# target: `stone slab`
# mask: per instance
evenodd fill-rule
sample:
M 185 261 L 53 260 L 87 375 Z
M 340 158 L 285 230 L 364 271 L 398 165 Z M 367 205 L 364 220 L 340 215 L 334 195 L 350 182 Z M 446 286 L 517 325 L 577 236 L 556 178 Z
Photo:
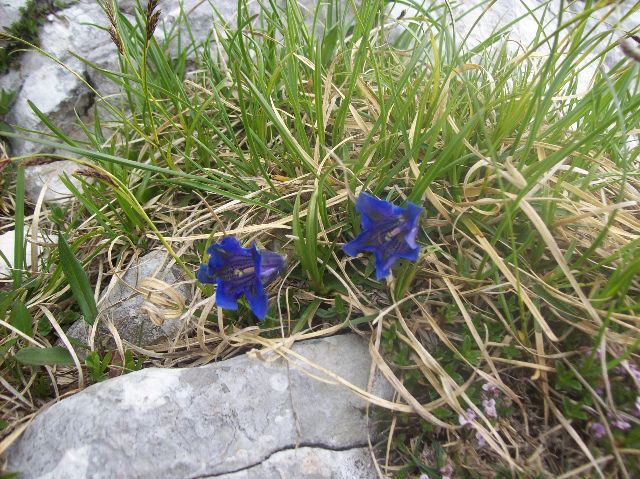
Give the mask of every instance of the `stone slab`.
M 8 470 L 21 472 L 21 479 L 42 478 L 202 478 L 220 477 L 232 479 L 281 477 L 304 478 L 371 478 L 372 463 L 367 453 L 369 427 L 364 413 L 366 403 L 342 386 L 311 379 L 302 372 L 299 363 L 278 359 L 266 362 L 255 355 L 244 355 L 229 360 L 197 368 L 179 369 L 146 369 L 100 383 L 54 405 L 35 418 L 23 435 L 7 452 Z M 295 351 L 362 388 L 367 387 L 370 360 L 366 341 L 352 333 L 295 344 Z M 391 387 L 379 378 L 373 391 L 384 397 L 391 397 Z

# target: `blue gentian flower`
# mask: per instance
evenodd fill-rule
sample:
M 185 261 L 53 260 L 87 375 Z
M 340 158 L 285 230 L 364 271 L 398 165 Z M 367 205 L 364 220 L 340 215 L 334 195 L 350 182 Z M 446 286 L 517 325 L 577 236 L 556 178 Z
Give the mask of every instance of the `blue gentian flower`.
M 370 251 L 374 253 L 376 270 L 376 279 L 380 280 L 390 275 L 390 267 L 400 258 L 412 261 L 417 261 L 420 249 L 416 242 L 419 216 L 424 209 L 409 201 L 407 207 L 403 208 L 365 193 L 360 193 L 355 206 L 356 210 L 361 216 L 362 233 L 342 248 L 349 255 L 355 257 L 359 251 Z
M 282 256 L 274 252 L 266 250 L 258 250 L 254 242 L 251 248 L 243 248 L 234 237 L 226 237 L 219 243 L 210 245 L 207 251 L 209 258 L 207 264 L 202 264 L 197 274 L 198 282 L 217 284 L 216 295 L 216 303 L 218 307 L 230 310 L 237 310 L 237 300 L 244 294 L 253 314 L 261 320 L 265 318 L 268 307 L 268 300 L 264 290 L 264 285 L 274 279 L 284 268 L 285 262 Z

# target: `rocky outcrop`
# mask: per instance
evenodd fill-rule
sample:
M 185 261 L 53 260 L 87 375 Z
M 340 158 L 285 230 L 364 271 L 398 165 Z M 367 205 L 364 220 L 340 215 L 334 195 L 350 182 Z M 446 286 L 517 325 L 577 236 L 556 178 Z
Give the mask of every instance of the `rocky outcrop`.
M 370 479 L 376 476 L 368 446 L 370 436 L 375 442 L 375 433 L 366 417 L 366 402 L 341 385 L 312 378 L 305 371 L 322 377 L 322 373 L 297 360 L 285 361 L 270 354 L 261 360 L 257 355 L 246 355 L 203 367 L 187 369 L 146 369 L 100 383 L 54 405 L 34 419 L 22 437 L 7 451 L 8 470 L 21 472 L 21 478 L 154 478 L 161 477 L 184 478 L 266 479 L 283 477 L 298 478 Z M 349 334 L 295 344 L 293 349 L 312 363 L 332 371 L 359 388 L 367 389 L 371 361 L 366 340 Z M 391 387 L 378 377 L 373 390 L 378 396 L 390 398 Z
M 0 252 L 2 255 L 0 258 L 0 279 L 4 279 L 12 274 L 12 269 L 16 267 L 14 258 L 15 238 L 15 230 L 9 230 L 0 235 Z M 25 227 L 23 237 L 27 245 L 25 257 L 24 256 L 25 265 L 28 269 L 32 264 L 32 256 L 31 254 L 32 248 L 38 258 L 43 251 L 43 245 L 48 245 L 54 248 L 58 237 L 54 235 L 44 235 L 38 232 L 36 244 L 31 245 L 31 234 L 29 229 Z
M 0 0 L 0 32 L 8 28 L 20 19 L 21 15 L 20 10 L 26 6 L 28 0 Z
M 161 342 L 174 340 L 181 333 L 188 329 L 188 321 L 183 316 L 185 305 L 192 299 L 192 285 L 188 283 L 182 269 L 174 264 L 168 266 L 169 258 L 167 254 L 159 250 L 155 250 L 134 260 L 124 270 L 113 275 L 110 283 L 102 293 L 97 305 L 99 310 L 98 325 L 94 347 L 106 346 L 113 347 L 112 334 L 107 324 L 112 323 L 120 338 L 136 346 L 147 347 Z M 75 339 L 76 352 L 81 359 L 85 358 L 91 346 L 89 343 L 91 327 L 81 318 L 66 331 L 68 337 Z M 58 345 L 65 346 L 60 339 Z
M 183 271 L 176 265 L 166 266 L 169 259 L 168 254 L 162 251 L 156 250 L 136 259 L 124 272 L 113 276 L 111 284 L 107 287 L 98 303 L 101 321 L 113 323 L 122 339 L 136 345 L 147 346 L 162 340 L 173 339 L 185 327 L 181 315 L 185 304 L 190 301 L 192 294 L 192 285 L 188 285 Z
M 43 162 L 34 164 L 25 168 L 25 194 L 35 203 L 45 185 L 44 202 L 64 202 L 73 197 L 72 194 L 63 182 L 62 178 L 67 178 L 76 188 L 81 189 L 81 184 L 79 180 L 72 175 L 81 168 L 75 162 L 67 160 L 66 161 Z

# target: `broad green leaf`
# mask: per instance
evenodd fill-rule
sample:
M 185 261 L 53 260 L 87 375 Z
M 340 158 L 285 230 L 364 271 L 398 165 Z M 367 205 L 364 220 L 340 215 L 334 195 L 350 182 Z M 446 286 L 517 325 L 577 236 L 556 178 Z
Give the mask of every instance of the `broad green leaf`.
M 33 324 L 32 326 L 33 319 L 25 305 L 20 301 L 16 301 L 12 303 L 10 315 L 10 324 L 28 336 L 33 337 Z
M 69 365 L 73 364 L 73 360 L 67 349 L 63 347 L 51 347 L 47 348 L 29 347 L 25 347 L 18 351 L 15 356 L 16 360 L 23 364 L 35 366 L 50 365 Z
M 80 263 L 75 257 L 68 244 L 61 233 L 59 237 L 58 247 L 62 269 L 66 278 L 70 285 L 73 294 L 83 314 L 85 320 L 88 324 L 92 325 L 98 313 L 96 304 L 93 296 L 93 292 L 86 274 Z

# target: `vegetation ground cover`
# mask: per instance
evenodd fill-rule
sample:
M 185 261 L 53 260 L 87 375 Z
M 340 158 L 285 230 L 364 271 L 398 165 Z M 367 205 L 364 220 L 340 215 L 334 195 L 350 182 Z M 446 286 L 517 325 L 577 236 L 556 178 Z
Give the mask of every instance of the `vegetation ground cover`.
M 392 382 L 397 393 L 392 403 L 373 398 L 385 413 L 383 442 L 376 445 L 381 475 L 397 477 L 638 477 L 640 445 L 638 280 L 640 236 L 637 124 L 640 118 L 639 65 L 627 57 L 606 66 L 605 54 L 619 48 L 618 39 L 633 34 L 607 22 L 616 4 L 588 1 L 569 12 L 567 1 L 554 10 L 545 2 L 519 20 L 536 17 L 539 29 L 530 46 L 507 41 L 504 33 L 518 24 L 505 26 L 474 46 L 452 28 L 465 13 L 446 2 L 405 3 L 391 13 L 385 1 L 319 3 L 309 12 L 294 2 L 240 2 L 234 24 L 219 18 L 204 45 L 195 42 L 185 11 L 172 25 L 164 24 L 155 1 L 141 5 L 132 19 L 106 3 L 104 35 L 111 34 L 121 70 L 101 72 L 125 92 L 120 97 L 98 97 L 94 117 L 83 123 L 84 138 L 70 138 L 49 121 L 50 133 L 16 132 L 39 144 L 65 151 L 80 164 L 81 190 L 66 182 L 78 200 L 65 207 L 27 203 L 24 196 L 24 157 L 9 158 L 11 176 L 3 192 L 3 223 L 17 231 L 17 262 L 22 264 L 31 247 L 21 225 L 32 224 L 44 238 L 59 238 L 32 267 L 17 268 L 0 293 L 4 447 L 38 409 L 90 382 L 142 366 L 194 366 L 233 355 L 252 347 L 272 346 L 283 338 L 299 340 L 351 329 L 372 334 L 370 351 L 378 369 Z M 86 364 L 80 364 L 73 349 L 52 347 L 75 320 L 102 321 L 94 305 L 102 283 L 141 254 L 155 248 L 165 249 L 197 289 L 193 301 L 183 307 L 184 333 L 175 341 L 148 349 L 116 339 L 115 346 L 96 344 Z M 209 245 L 229 235 L 288 256 L 286 272 L 268 288 L 271 309 L 260 323 L 243 304 L 236 313 L 215 309 L 213 286 L 196 283 L 195 275 Z M 423 207 L 418 236 L 420 259 L 397 265 L 388 281 L 375 281 L 372 257 L 347 257 L 341 248 L 361 231 L 354 204 L 361 191 L 403 205 L 410 201 Z M 475 7 L 486 13 L 494 1 Z M 586 89 L 579 77 L 588 73 Z

